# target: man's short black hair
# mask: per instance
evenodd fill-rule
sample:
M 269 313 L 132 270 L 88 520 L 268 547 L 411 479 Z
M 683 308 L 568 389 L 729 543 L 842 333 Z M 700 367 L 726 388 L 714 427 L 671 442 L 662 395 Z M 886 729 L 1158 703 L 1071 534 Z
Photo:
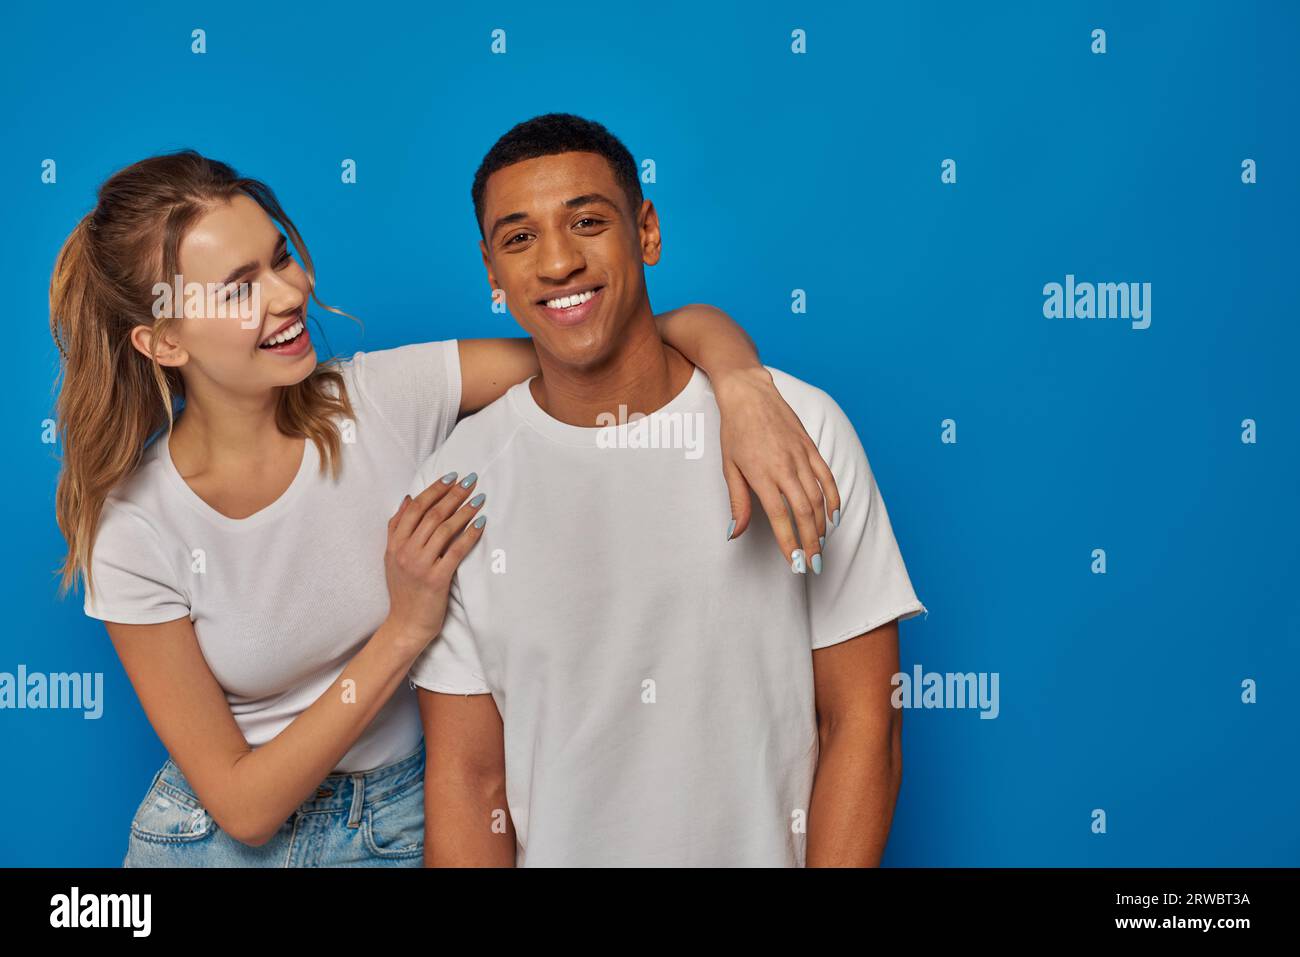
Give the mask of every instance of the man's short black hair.
M 472 197 L 476 216 L 484 239 L 483 202 L 487 179 L 497 170 L 534 158 L 569 152 L 591 152 L 603 156 L 609 164 L 616 180 L 623 190 L 634 215 L 640 210 L 642 195 L 636 162 L 624 144 L 601 124 L 567 113 L 547 113 L 519 123 L 502 136 L 487 153 L 475 174 L 472 187 Z

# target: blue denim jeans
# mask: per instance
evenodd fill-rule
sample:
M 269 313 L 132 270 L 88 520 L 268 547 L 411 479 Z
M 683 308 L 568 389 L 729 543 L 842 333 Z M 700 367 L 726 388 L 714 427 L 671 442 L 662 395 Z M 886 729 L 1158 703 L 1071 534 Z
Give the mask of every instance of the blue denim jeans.
M 233 839 L 213 821 L 176 765 L 168 758 L 154 779 L 132 822 L 124 867 L 414 867 L 422 866 L 424 811 L 423 807 L 424 741 L 415 751 L 395 763 L 367 772 L 330 774 L 265 845 L 254 847 Z

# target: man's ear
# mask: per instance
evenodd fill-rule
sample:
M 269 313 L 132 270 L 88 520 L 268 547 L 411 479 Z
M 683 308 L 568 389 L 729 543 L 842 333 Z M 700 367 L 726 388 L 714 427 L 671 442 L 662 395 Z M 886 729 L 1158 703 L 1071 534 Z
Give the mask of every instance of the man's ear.
M 487 248 L 485 241 L 480 240 L 479 246 L 482 259 L 487 275 L 490 286 L 494 291 L 498 287 L 496 283 Z
M 188 354 L 171 336 L 163 335 L 160 339 L 157 358 L 159 364 L 168 367 L 180 367 L 188 361 Z M 130 337 L 132 346 L 146 357 L 152 358 L 151 351 L 153 340 L 153 329 L 149 324 L 139 323 L 131 330 Z
M 638 219 L 639 232 L 643 263 L 652 266 L 658 263 L 661 252 L 661 238 L 657 213 L 652 201 L 644 199 L 642 205 Z

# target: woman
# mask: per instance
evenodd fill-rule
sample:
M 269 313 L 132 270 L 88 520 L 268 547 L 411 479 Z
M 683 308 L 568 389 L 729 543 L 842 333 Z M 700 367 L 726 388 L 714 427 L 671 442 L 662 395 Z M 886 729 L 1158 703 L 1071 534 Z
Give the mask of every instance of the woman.
M 133 819 L 126 866 L 417 866 L 421 863 L 423 752 L 418 712 L 406 670 L 442 626 L 451 576 L 487 521 L 475 475 L 448 475 L 392 510 L 416 470 L 457 422 L 538 370 L 527 339 L 431 342 L 319 362 L 306 325 L 306 302 L 316 298 L 314 268 L 298 232 L 267 186 L 189 151 L 143 160 L 111 176 L 58 255 L 51 286 L 51 329 L 65 359 L 57 413 L 65 451 L 55 504 L 68 547 L 62 590 L 83 581 L 86 613 L 103 621 L 151 722 L 169 753 Z M 829 472 L 799 422 L 770 384 L 742 331 L 703 307 L 664 317 L 664 336 L 712 375 L 725 421 L 723 442 L 736 534 L 748 523 L 747 479 L 765 503 L 788 499 L 806 541 L 825 532 L 825 514 L 840 506 Z M 794 533 L 782 506 L 768 507 L 786 555 Z

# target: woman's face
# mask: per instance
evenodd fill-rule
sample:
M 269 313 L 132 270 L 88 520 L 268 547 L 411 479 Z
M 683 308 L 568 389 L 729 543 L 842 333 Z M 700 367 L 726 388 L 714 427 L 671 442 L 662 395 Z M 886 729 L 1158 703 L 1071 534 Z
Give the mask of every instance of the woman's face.
M 210 209 L 189 230 L 179 245 L 180 297 L 175 296 L 177 281 L 172 277 L 174 325 L 165 337 L 179 346 L 170 365 L 181 365 L 190 392 L 194 377 L 208 380 L 226 391 L 250 395 L 303 381 L 316 367 L 316 354 L 306 327 L 306 307 L 310 288 L 307 274 L 289 252 L 286 238 L 272 219 L 252 198 L 240 193 L 229 202 Z

